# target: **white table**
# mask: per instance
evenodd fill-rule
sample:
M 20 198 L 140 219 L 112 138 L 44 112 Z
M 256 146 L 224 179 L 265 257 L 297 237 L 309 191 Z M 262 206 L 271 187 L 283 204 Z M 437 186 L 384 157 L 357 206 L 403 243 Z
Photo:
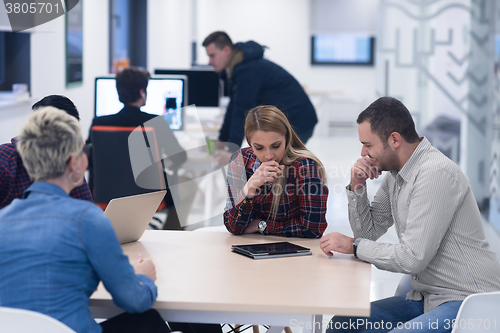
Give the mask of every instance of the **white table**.
M 180 322 L 232 323 L 271 325 L 269 332 L 280 332 L 284 326 L 305 327 L 304 332 L 314 332 L 314 321 L 322 321 L 320 314 L 332 314 L 354 316 L 368 316 L 370 312 L 370 265 L 346 255 L 325 256 L 319 248 L 319 240 L 255 235 L 236 236 L 225 232 L 218 233 L 179 231 L 151 231 L 147 230 L 139 241 L 122 245 L 123 250 L 133 261 L 139 253 L 155 262 L 157 269 L 158 298 L 154 305 L 166 321 Z M 310 248 L 313 254 L 309 256 L 254 260 L 232 252 L 231 245 L 271 242 L 287 241 Z M 124 311 L 113 305 L 111 297 L 101 285 L 91 298 L 90 307 L 95 318 L 108 318 Z

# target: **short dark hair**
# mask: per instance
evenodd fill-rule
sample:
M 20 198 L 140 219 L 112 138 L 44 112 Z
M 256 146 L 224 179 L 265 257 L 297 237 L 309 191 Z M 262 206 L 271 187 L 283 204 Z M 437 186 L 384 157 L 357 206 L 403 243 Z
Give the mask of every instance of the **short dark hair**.
M 234 46 L 229 36 L 225 32 L 221 31 L 217 31 L 210 34 L 210 35 L 206 37 L 202 44 L 203 47 L 206 47 L 211 44 L 214 43 L 215 45 L 218 49 L 222 49 L 226 46 L 228 46 L 232 49 Z
M 116 86 L 119 97 L 120 102 L 126 105 L 132 103 L 136 102 L 140 97 L 140 89 L 147 90 L 148 82 L 150 78 L 150 74 L 147 70 L 134 67 L 129 67 L 120 71 L 116 76 Z
M 72 101 L 68 98 L 64 96 L 60 95 L 49 95 L 32 105 L 32 110 L 34 111 L 42 107 L 51 106 L 64 111 L 70 115 L 74 117 L 79 121 L 80 119 L 79 113 L 76 107 Z
M 364 111 L 360 113 L 357 119 L 358 124 L 368 121 L 370 124 L 372 132 L 378 135 L 385 145 L 387 145 L 387 141 L 392 132 L 398 132 L 408 143 L 414 143 L 418 141 L 419 137 L 416 131 L 413 119 L 410 113 L 403 103 L 396 99 L 391 97 L 381 97 L 368 106 Z

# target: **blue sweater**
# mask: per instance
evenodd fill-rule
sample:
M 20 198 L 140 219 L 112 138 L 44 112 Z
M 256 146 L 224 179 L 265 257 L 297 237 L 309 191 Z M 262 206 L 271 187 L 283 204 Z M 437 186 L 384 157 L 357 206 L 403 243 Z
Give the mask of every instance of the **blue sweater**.
M 259 105 L 274 105 L 284 112 L 297 133 L 304 133 L 312 130 L 317 122 L 317 116 L 314 108 L 308 97 L 296 79 L 280 66 L 263 58 L 264 51 L 262 46 L 253 41 L 238 43 L 234 45 L 243 52 L 244 58 L 243 62 L 235 66 L 229 82 L 230 101 L 219 137 L 221 141 L 233 143 L 239 147 L 243 141 L 245 116 L 250 109 Z

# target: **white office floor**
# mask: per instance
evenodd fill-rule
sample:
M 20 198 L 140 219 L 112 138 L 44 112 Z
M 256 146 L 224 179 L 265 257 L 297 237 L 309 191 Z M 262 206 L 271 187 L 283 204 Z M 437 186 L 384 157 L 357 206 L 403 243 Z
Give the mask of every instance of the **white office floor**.
M 309 141 L 307 145 L 310 150 L 315 153 L 324 164 L 328 174 L 329 193 L 327 215 L 328 226 L 326 233 L 336 231 L 352 235 L 348 220 L 345 187 L 349 182 L 350 168 L 360 155 L 361 145 L 358 140 L 356 127 L 331 127 L 329 133 L 316 133 Z M 372 266 L 370 299 L 373 301 L 393 295 L 401 278 L 401 274 L 392 273 L 379 270 Z M 222 216 L 216 213 L 223 210 L 225 194 L 223 189 L 216 189 L 213 199 L 216 207 L 215 215 L 208 223 L 197 223 L 189 226 L 190 229 L 211 225 L 222 225 Z M 484 227 L 493 249 L 496 253 L 500 253 L 500 237 L 485 220 Z M 193 209 L 193 221 L 202 221 L 203 201 L 200 197 L 196 199 Z M 398 243 L 397 237 L 393 227 L 378 241 L 390 243 Z M 380 184 L 382 176 L 378 180 L 368 181 L 368 195 L 372 199 Z M 301 333 L 302 329 L 292 328 L 294 333 Z M 265 329 L 261 327 L 260 331 L 265 333 Z M 324 320 L 331 316 L 325 315 Z

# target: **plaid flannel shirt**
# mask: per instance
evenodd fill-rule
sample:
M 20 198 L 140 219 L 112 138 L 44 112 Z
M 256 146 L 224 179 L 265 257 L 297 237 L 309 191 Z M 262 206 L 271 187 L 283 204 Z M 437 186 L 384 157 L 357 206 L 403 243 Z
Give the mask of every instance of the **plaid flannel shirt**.
M 13 138 L 10 143 L 0 145 L 0 209 L 11 203 L 16 198 L 21 198 L 24 191 L 33 183 L 30 178 L 22 162 L 22 160 L 16 149 L 17 138 Z M 88 185 L 84 178 L 84 183 L 71 191 L 70 196 L 77 199 L 92 201 L 92 196 Z
M 264 185 L 260 188 L 260 192 L 253 198 L 247 198 L 243 192 L 243 188 L 249 178 L 253 175 L 256 158 L 252 148 L 244 148 L 235 153 L 228 167 L 227 177 L 228 187 L 228 195 L 224 215 L 224 222 L 227 229 L 234 234 L 242 234 L 251 221 L 257 218 L 268 222 L 264 234 L 293 237 L 320 238 L 327 227 L 326 216 L 328 190 L 321 180 L 319 170 L 313 160 L 305 158 L 299 158 L 284 169 L 286 180 L 283 195 L 280 202 L 277 215 L 274 221 L 270 218 L 270 214 L 273 197 L 273 191 L 278 191 L 278 189 L 271 190 L 270 186 Z

